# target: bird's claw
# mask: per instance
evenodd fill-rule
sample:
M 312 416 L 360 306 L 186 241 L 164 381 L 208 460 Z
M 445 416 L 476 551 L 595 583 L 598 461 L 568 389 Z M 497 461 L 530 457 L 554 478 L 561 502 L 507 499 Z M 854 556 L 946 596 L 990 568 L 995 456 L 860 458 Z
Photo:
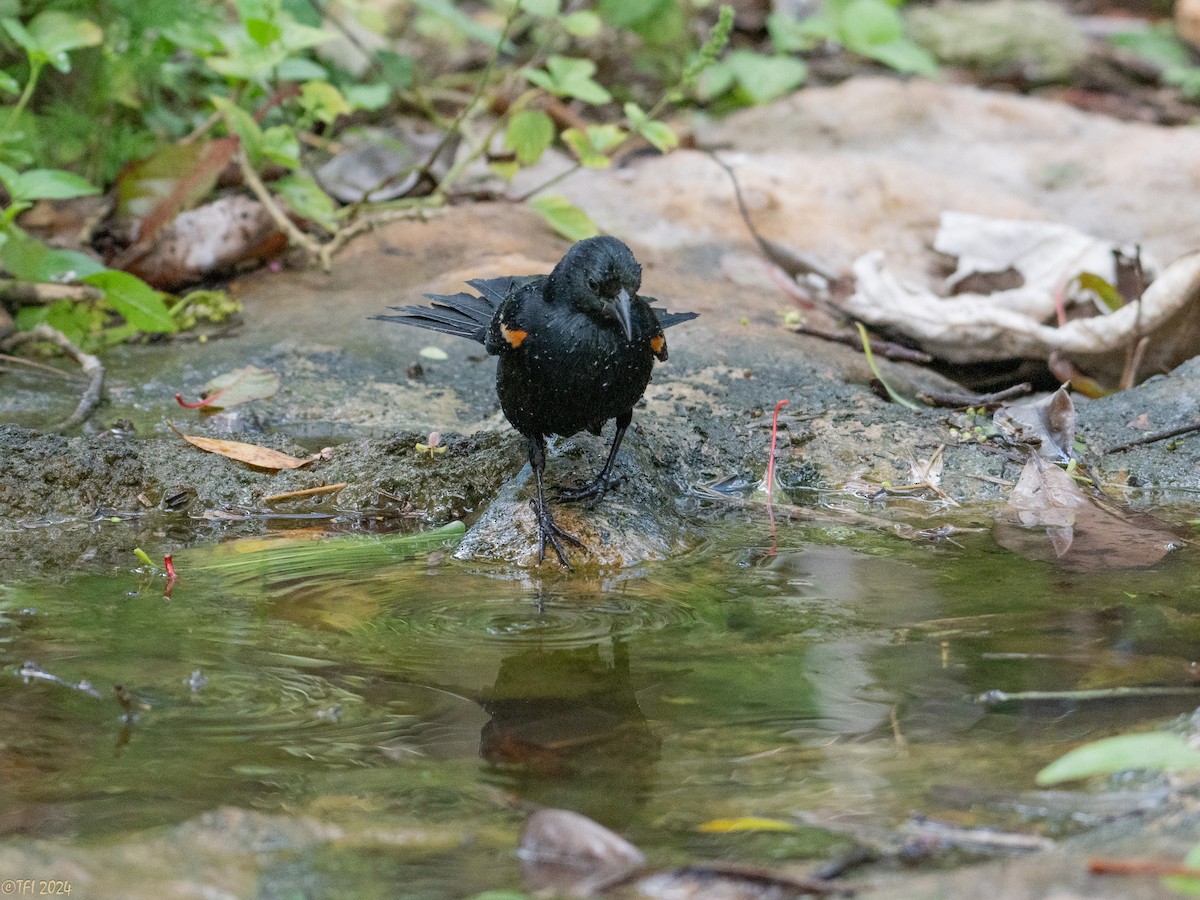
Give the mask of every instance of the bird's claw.
M 611 476 L 601 473 L 591 483 L 575 488 L 561 488 L 556 498 L 561 502 L 573 502 L 588 499 L 593 501 L 588 507 L 593 508 L 607 492 L 616 488 L 623 484 L 627 478 L 623 475 Z
M 571 570 L 567 555 L 559 539 L 563 539 L 582 549 L 586 549 L 585 545 L 576 537 L 560 528 L 554 521 L 547 506 L 540 504 L 535 499 L 531 504 L 538 522 L 538 560 L 539 564 L 545 560 L 547 543 L 554 551 L 563 569 Z

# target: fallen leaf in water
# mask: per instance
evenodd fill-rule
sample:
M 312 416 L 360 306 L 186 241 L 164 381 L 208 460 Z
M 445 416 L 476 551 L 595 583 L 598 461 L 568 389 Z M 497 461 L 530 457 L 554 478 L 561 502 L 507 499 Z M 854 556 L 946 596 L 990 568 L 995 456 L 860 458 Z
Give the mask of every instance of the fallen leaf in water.
M 588 897 L 622 879 L 644 863 L 644 856 L 638 848 L 617 834 L 581 814 L 561 809 L 544 809 L 532 814 L 525 827 L 518 854 L 522 860 L 525 878 L 532 890 L 574 897 Z
M 696 827 L 698 831 L 706 833 L 723 833 L 753 831 L 796 831 L 796 826 L 791 823 L 781 820 L 759 817 L 738 817 L 736 818 L 715 819 L 702 823 Z
M 186 441 L 202 450 L 232 459 L 260 468 L 274 470 L 299 468 L 313 462 L 316 457 L 302 459 L 268 448 L 241 442 L 186 435 L 168 421 L 168 426 Z
M 1047 458 L 1065 461 L 1070 459 L 1076 432 L 1076 415 L 1073 401 L 1064 386 L 1049 396 L 1038 401 L 998 408 L 992 420 L 1000 432 L 1013 442 L 1035 447 L 1040 455 Z
M 176 401 L 186 408 L 227 409 L 253 400 L 270 398 L 278 392 L 280 385 L 280 378 L 277 374 L 251 365 L 215 377 L 204 386 L 202 399 L 193 403 L 184 401 L 181 394 L 176 395 Z
M 856 891 L 853 887 L 816 878 L 801 878 L 749 866 L 721 863 L 698 863 L 651 874 L 638 879 L 636 886 L 640 896 L 670 900 L 795 900 L 817 896 L 853 896 Z
M 1027 558 L 1051 561 L 1071 571 L 1093 571 L 1146 567 L 1154 564 L 1177 545 L 1178 539 L 1165 524 L 1143 514 L 1135 514 L 1102 504 L 1086 494 L 1066 471 L 1038 456 L 1033 456 L 1027 463 L 1009 498 L 1009 504 L 996 522 L 995 537 L 998 544 Z

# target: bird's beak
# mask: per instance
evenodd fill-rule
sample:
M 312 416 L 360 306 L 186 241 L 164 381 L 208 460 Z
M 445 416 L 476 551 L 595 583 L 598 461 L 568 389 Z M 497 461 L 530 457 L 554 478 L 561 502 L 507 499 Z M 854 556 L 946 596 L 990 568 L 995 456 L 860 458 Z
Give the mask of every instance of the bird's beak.
M 632 341 L 631 299 L 627 290 L 622 288 L 612 302 L 613 311 L 624 332 L 626 339 Z

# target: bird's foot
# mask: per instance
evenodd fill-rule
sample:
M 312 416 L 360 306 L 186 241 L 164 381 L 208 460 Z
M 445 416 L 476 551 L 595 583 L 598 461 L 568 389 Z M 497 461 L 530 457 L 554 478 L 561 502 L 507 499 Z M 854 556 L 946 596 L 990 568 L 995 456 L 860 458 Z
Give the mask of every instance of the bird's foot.
M 530 504 L 534 511 L 538 524 L 538 559 L 539 565 L 545 558 L 547 544 L 553 549 L 562 567 L 569 570 L 571 568 L 560 538 L 569 542 L 582 549 L 586 549 L 585 545 L 573 535 L 561 529 L 554 521 L 547 505 L 534 500 Z
M 589 508 L 593 508 L 607 492 L 618 487 L 626 481 L 626 477 L 622 475 L 607 475 L 601 472 L 591 483 L 575 488 L 561 488 L 556 498 L 561 502 L 572 502 L 590 499 Z

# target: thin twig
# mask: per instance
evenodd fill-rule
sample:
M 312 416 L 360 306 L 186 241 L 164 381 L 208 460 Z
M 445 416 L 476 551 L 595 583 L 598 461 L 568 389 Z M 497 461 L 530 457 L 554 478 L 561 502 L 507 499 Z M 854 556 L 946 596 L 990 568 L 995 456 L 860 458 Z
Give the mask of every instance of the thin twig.
M 1197 431 L 1200 431 L 1200 418 L 1188 424 L 1167 430 L 1157 432 L 1110 447 L 1102 451 L 1101 455 L 1122 452 L 1140 446 L 1146 445 Z
M 90 285 L 75 285 L 27 282 L 18 280 L 0 279 L 0 299 L 24 305 L 44 305 L 65 299 L 74 302 L 95 302 L 104 299 L 104 292 Z
M 60 331 L 44 324 L 39 324 L 29 331 L 16 333 L 4 342 L 5 349 L 12 349 L 27 342 L 44 341 L 53 343 L 78 362 L 89 381 L 75 410 L 68 418 L 53 428 L 54 431 L 64 432 L 85 422 L 99 405 L 103 394 L 105 371 L 101 362 L 96 356 L 83 352 Z
M 977 394 L 937 391 L 932 389 L 918 392 L 917 398 L 928 405 L 936 407 L 952 408 L 961 407 L 981 407 L 998 406 L 1004 401 L 1030 393 L 1032 389 L 1031 383 L 1025 382 L 999 391 L 987 394 Z
M 1153 686 L 1137 687 L 1120 686 L 1112 688 L 1053 691 L 1037 691 L 1007 692 L 999 690 L 989 690 L 977 696 L 974 701 L 980 705 L 991 706 L 1008 703 L 1033 702 L 1052 702 L 1067 701 L 1072 702 L 1121 700 L 1133 698 L 1182 696 L 1194 696 L 1200 693 L 1200 687 L 1159 687 Z
M 889 359 L 924 364 L 932 362 L 933 358 L 930 354 L 892 342 L 884 340 L 876 336 L 871 339 L 872 350 L 878 355 Z M 797 333 L 805 334 L 860 349 L 862 345 L 860 337 L 856 331 L 844 330 L 838 331 L 821 328 L 804 322 L 792 328 Z
M 312 259 L 321 261 L 325 271 L 329 271 L 329 267 L 322 253 L 321 245 L 299 229 L 279 207 L 259 177 L 250 162 L 244 146 L 239 146 L 237 157 L 240 170 L 247 185 L 267 211 L 271 218 L 288 237 L 290 241 L 302 247 Z
M 331 268 L 333 255 L 355 237 L 378 226 L 392 221 L 416 219 L 422 219 L 435 212 L 444 211 L 437 207 L 422 204 L 403 208 L 381 210 L 362 217 L 338 229 L 331 238 L 320 247 L 317 257 L 323 269 L 327 271 Z
M 521 4 L 516 2 L 506 18 L 495 50 L 489 57 L 471 98 L 461 109 L 445 131 L 442 138 L 428 157 L 424 167 L 425 171 L 430 171 L 436 160 L 460 131 L 462 124 L 479 102 L 490 80 L 492 71 L 508 39 L 509 34 L 521 10 Z M 466 155 L 464 159 L 451 166 L 435 188 L 434 194 L 445 194 L 463 169 L 481 153 L 482 149 Z
M 338 491 L 346 487 L 348 483 L 344 482 L 288 492 L 267 496 L 263 498 L 263 502 L 273 502 L 304 497 Z
M 0 363 L 7 363 L 32 368 L 66 379 L 72 378 L 71 374 L 55 367 L 39 361 L 27 359 L 10 354 L 0 353 Z

